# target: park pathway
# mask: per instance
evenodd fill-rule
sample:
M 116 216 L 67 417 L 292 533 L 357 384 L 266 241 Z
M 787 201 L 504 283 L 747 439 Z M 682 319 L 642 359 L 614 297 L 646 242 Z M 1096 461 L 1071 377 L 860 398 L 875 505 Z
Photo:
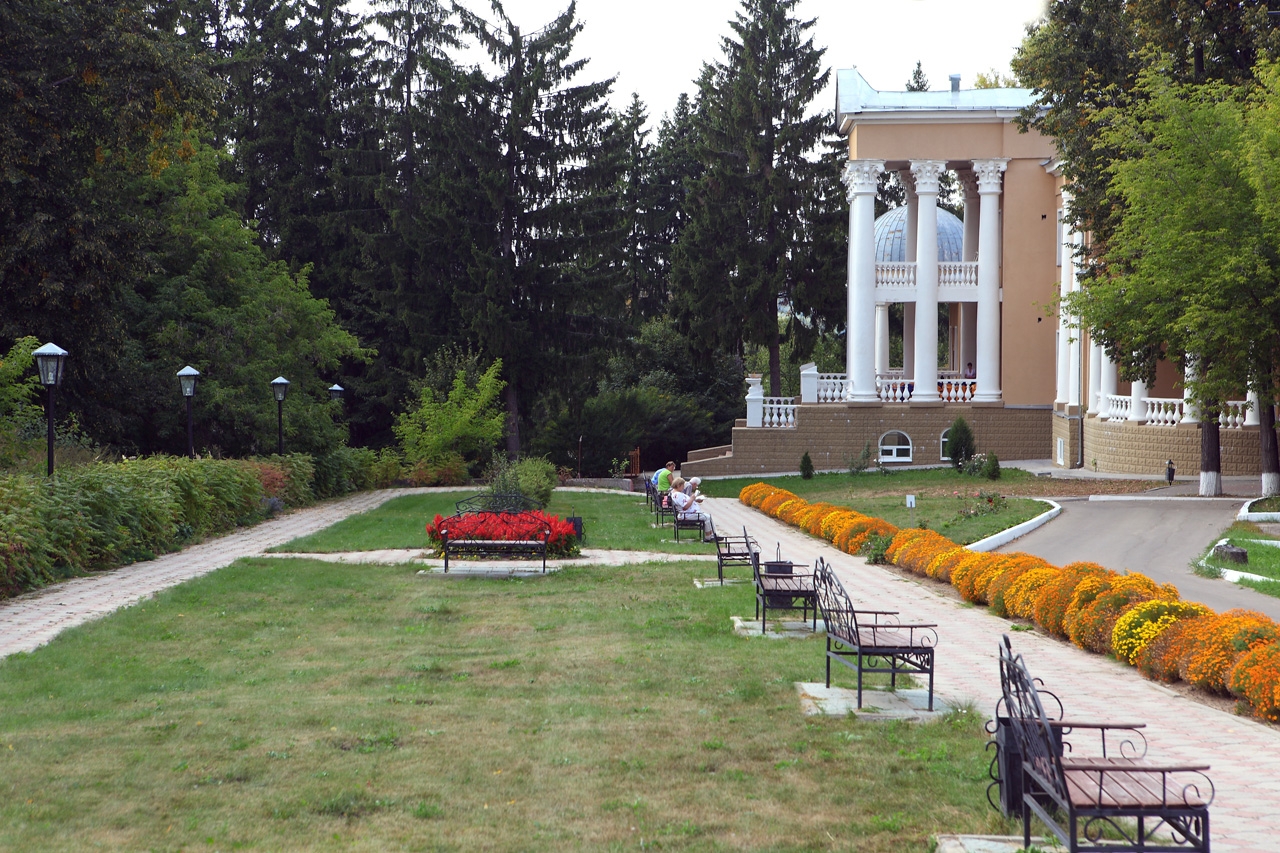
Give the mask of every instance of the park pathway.
M 364 492 L 297 511 L 161 557 L 66 582 L 0 602 L 0 657 L 34 650 L 64 630 L 102 616 L 146 598 L 162 590 L 221 568 L 241 558 L 261 554 L 264 550 L 317 531 L 349 516 L 377 507 L 390 498 L 431 490 L 426 489 L 394 489 Z
M 1280 776 L 1280 730 L 1209 707 L 1140 676 L 1136 670 L 1035 632 L 1010 633 L 1015 651 L 1024 653 L 1029 669 L 1063 700 L 1068 716 L 1075 719 L 1145 721 L 1151 759 L 1210 764 L 1217 795 L 1211 810 L 1212 845 L 1216 853 L 1276 853 L 1280 846 Z M 841 552 L 830 545 L 730 499 L 707 499 L 704 504 L 720 532 L 733 532 L 745 525 L 770 557 L 779 542 L 785 559 L 810 564 L 820 556 L 833 566 L 855 603 L 873 609 L 900 609 L 907 620 L 938 624 L 939 642 L 936 669 L 936 691 L 954 702 L 972 701 L 979 713 L 989 717 L 1000 694 L 996 645 L 1010 623 L 947 596 L 935 582 L 904 577 Z M 814 678 L 819 679 L 823 661 L 814 659 Z

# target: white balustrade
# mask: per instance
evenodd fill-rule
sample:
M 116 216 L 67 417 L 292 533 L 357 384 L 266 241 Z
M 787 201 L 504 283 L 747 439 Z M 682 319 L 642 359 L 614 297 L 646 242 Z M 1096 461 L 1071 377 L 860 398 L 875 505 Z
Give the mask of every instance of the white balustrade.
M 889 375 L 879 375 L 877 379 L 877 390 L 880 399 L 885 402 L 909 402 L 914 386 L 914 381 L 903 378 L 901 376 L 893 377 Z
M 1132 398 L 1130 395 L 1106 394 L 1108 402 L 1108 421 L 1127 421 L 1132 407 Z
M 880 287 L 911 288 L 916 287 L 916 264 L 912 262 L 893 262 L 891 263 L 877 263 L 875 273 L 875 286 Z
M 948 379 L 939 380 L 939 395 L 944 402 L 968 402 L 972 400 L 976 390 L 976 380 Z
M 1219 416 L 1219 427 L 1227 429 L 1241 429 L 1245 423 L 1249 402 L 1241 399 L 1241 401 L 1228 401 L 1223 403 Z
M 1180 398 L 1154 398 L 1148 397 L 1143 399 L 1146 409 L 1147 418 L 1145 423 L 1149 426 L 1174 426 L 1182 421 L 1184 400 Z
M 763 397 L 763 411 L 762 426 L 766 428 L 794 428 L 796 424 L 796 412 L 797 408 L 794 397 Z
M 819 373 L 818 377 L 817 390 L 817 403 L 845 402 L 848 384 L 846 373 L 829 373 L 825 374 Z
M 939 287 L 977 287 L 978 270 L 976 262 L 943 262 L 938 264 L 939 274 Z

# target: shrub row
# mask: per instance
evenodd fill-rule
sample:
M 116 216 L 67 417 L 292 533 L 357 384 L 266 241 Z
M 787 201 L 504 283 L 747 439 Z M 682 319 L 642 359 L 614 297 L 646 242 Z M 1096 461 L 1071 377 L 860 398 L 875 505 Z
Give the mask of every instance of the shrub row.
M 174 550 L 195 539 L 254 522 L 281 508 L 307 505 L 319 497 L 326 497 L 370 486 L 368 472 L 377 458 L 369 451 L 345 448 L 320 458 L 299 454 L 244 460 L 226 460 L 153 457 L 112 464 L 101 463 L 59 471 L 53 479 L 28 475 L 0 475 L 0 597 L 8 597 L 81 572 L 111 568 Z
M 1000 554 L 972 552 L 932 530 L 897 529 L 878 519 L 871 519 L 894 534 L 885 553 L 888 563 L 954 586 L 965 600 L 989 606 L 995 614 L 1029 620 L 1048 634 L 1067 639 L 1084 650 L 1110 655 L 1137 668 L 1147 677 L 1163 681 L 1183 681 L 1210 692 L 1235 695 L 1261 718 L 1280 722 L 1280 626 L 1262 613 L 1237 609 L 1218 614 L 1203 605 L 1181 600 L 1177 589 L 1137 573 L 1120 574 L 1093 563 L 1080 562 L 1058 567 L 1025 553 Z M 740 501 L 834 543 L 853 554 L 867 537 L 848 537 L 846 546 L 827 533 L 850 518 L 867 519 L 854 511 L 824 503 L 811 504 L 786 491 L 759 482 L 741 490 Z

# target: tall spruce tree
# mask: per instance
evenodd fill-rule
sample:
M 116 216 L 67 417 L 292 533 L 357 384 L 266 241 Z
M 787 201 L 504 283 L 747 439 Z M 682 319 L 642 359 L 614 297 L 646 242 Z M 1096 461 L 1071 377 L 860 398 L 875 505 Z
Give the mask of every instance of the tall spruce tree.
M 794 301 L 797 280 L 813 247 L 802 219 L 806 199 L 813 194 L 819 164 L 812 157 L 829 116 L 807 113 L 810 104 L 826 84 L 830 71 L 821 69 L 822 52 L 808 34 L 815 23 L 793 17 L 798 0 L 745 0 L 731 25 L 732 35 L 722 40 L 724 61 L 705 67 L 699 81 L 703 115 L 700 124 L 700 155 L 706 171 L 692 187 L 690 222 L 683 233 L 674 261 L 676 315 L 683 329 L 705 355 L 718 348 L 741 354 L 746 343 L 761 345 L 768 351 L 771 394 L 781 393 L 779 300 Z
M 573 42 L 582 25 L 575 20 L 576 4 L 543 28 L 526 34 L 508 17 L 501 3 L 493 0 L 493 24 L 476 14 L 464 13 L 463 22 L 498 68 L 491 80 L 474 77 L 471 110 L 477 133 L 470 143 L 476 178 L 468 274 L 458 281 L 454 296 L 470 333 L 487 357 L 504 361 L 508 453 L 513 459 L 520 453 L 522 426 L 528 422 L 532 402 L 544 393 L 572 386 L 600 365 L 602 352 L 613 347 L 621 336 L 626 292 L 621 251 L 624 241 L 619 195 L 627 139 L 605 102 L 613 79 L 582 84 L 575 81 L 587 61 L 571 59 Z

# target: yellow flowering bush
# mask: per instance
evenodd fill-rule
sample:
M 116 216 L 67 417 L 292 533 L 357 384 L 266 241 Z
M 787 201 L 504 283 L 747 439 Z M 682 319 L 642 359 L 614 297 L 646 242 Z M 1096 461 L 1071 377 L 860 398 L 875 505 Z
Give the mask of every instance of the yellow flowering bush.
M 1135 664 L 1140 653 L 1167 628 L 1180 619 L 1209 615 L 1213 611 L 1201 604 L 1166 598 L 1158 598 L 1136 604 L 1117 620 L 1112 632 L 1111 649 L 1117 659 L 1130 664 Z

